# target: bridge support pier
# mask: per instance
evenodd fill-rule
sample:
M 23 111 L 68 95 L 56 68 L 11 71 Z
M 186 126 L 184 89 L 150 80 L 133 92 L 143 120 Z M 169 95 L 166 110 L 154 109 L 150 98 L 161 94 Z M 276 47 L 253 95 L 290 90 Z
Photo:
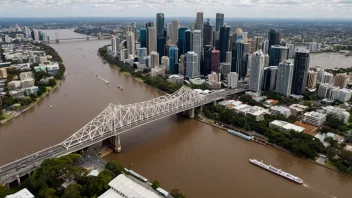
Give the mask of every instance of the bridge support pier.
M 21 185 L 21 181 L 19 176 L 16 176 L 17 182 L 19 186 Z
M 121 150 L 120 135 L 116 135 L 114 138 L 113 136 L 114 140 L 114 148 L 113 148 L 115 153 L 120 153 L 121 151 Z
M 217 104 L 217 102 L 215 101 L 213 101 L 213 105 L 216 106 Z
M 6 183 L 6 186 L 9 190 L 10 188 L 10 184 L 8 183 Z
M 199 108 L 199 112 L 202 112 L 203 110 L 203 106 L 200 106 Z
M 189 111 L 188 116 L 189 114 L 189 118 L 193 119 L 195 114 L 195 109 L 193 108 L 189 110 L 187 111 Z

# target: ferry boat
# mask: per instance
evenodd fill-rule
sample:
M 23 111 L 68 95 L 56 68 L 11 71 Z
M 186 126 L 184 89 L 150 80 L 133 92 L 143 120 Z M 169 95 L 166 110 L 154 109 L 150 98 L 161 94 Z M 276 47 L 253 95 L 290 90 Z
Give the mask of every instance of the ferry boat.
M 119 85 L 118 88 L 121 90 L 125 89 L 123 87 Z
M 283 177 L 292 181 L 299 184 L 303 184 L 303 180 L 298 177 L 295 176 L 285 172 L 270 165 L 267 165 L 255 159 L 249 159 L 250 163 L 251 163 L 269 171 Z
M 253 138 L 253 136 L 248 136 L 243 134 L 236 131 L 230 130 L 228 130 L 229 133 L 237 136 L 247 140 L 252 140 Z
M 96 75 L 97 78 L 103 81 L 107 84 L 109 84 L 109 81 L 108 81 L 104 79 L 98 75 Z

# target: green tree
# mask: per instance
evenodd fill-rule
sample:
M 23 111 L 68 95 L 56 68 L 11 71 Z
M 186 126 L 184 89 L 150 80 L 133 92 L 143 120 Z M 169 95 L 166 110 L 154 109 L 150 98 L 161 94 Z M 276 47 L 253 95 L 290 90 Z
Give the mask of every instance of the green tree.
M 40 189 L 39 196 L 41 198 L 57 198 L 59 197 L 55 195 L 56 191 L 55 189 L 51 188 L 45 188 L 41 190 Z
M 111 171 L 107 169 L 106 169 L 102 171 L 101 171 L 98 176 L 104 178 L 108 181 L 111 181 L 115 176 L 115 174 Z
M 171 196 L 173 196 L 175 198 L 186 198 L 186 196 L 181 193 L 179 189 L 174 189 L 170 192 Z
M 110 170 L 112 172 L 117 176 L 118 175 L 123 171 L 123 166 L 118 162 L 114 161 L 110 161 L 106 163 L 105 168 L 106 169 Z
M 1 185 L 0 186 L 0 198 L 3 198 L 10 194 L 9 190 L 5 187 Z
M 83 190 L 83 187 L 81 185 L 77 184 L 69 184 L 66 188 L 64 192 L 64 195 L 60 198 L 81 198 L 81 194 Z
M 160 183 L 156 180 L 155 179 L 152 183 L 152 188 L 155 189 L 159 188 L 160 187 Z
M 54 87 L 56 84 L 56 80 L 54 79 L 50 79 L 48 85 L 52 87 Z
M 91 197 L 95 195 L 98 196 L 105 192 L 109 187 L 108 186 L 108 182 L 103 178 L 102 177 L 88 176 L 85 180 L 83 189 L 85 195 L 89 197 Z

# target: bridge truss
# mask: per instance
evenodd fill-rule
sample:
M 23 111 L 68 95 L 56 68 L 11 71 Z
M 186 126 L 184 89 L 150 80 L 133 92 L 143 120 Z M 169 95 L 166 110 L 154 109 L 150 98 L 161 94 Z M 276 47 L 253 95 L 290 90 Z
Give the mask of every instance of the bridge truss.
M 153 118 L 170 112 L 174 112 L 187 107 L 192 108 L 206 99 L 204 95 L 199 94 L 188 87 L 184 86 L 176 92 L 170 95 L 169 94 L 153 99 L 143 102 L 126 105 L 117 105 L 111 104 L 102 112 L 91 121 L 60 144 L 67 149 L 69 149 L 75 146 L 92 140 L 96 138 L 102 137 L 107 134 L 113 132 L 114 135 L 118 135 L 118 129 L 131 126 L 133 124 Z

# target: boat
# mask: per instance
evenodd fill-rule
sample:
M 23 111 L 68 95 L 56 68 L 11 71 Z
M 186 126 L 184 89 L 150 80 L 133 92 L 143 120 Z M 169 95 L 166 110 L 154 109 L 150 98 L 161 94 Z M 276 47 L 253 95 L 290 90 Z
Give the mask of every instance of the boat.
M 121 90 L 125 89 L 123 87 L 119 85 L 118 88 Z
M 109 81 L 108 81 L 104 79 L 98 75 L 96 75 L 97 78 L 103 81 L 107 84 L 109 84 Z
M 267 164 L 262 163 L 262 161 L 259 161 L 255 159 L 249 159 L 250 163 L 251 163 L 262 168 L 267 170 L 278 175 L 290 180 L 298 184 L 303 184 L 303 180 L 301 179 L 300 178 L 288 173 L 274 167 L 270 165 L 265 165 Z
M 253 136 L 248 136 L 243 134 L 236 131 L 230 130 L 228 130 L 229 133 L 237 136 L 247 140 L 252 140 L 253 138 Z
M 54 106 L 50 105 L 50 109 L 51 108 Z

